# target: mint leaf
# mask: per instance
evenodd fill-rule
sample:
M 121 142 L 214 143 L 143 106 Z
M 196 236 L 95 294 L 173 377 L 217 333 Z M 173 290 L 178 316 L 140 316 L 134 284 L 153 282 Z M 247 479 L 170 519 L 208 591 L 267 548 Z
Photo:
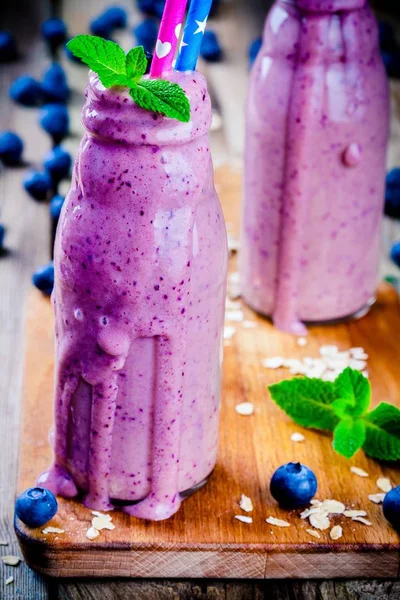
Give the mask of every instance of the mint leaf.
M 348 367 L 337 377 L 334 383 L 336 396 L 337 399 L 333 406 L 335 413 L 341 418 L 348 416 L 357 417 L 365 415 L 370 405 L 371 399 L 371 387 L 368 380 L 361 372 Z
M 366 427 L 363 419 L 351 420 L 353 419 L 342 419 L 334 429 L 333 438 L 333 442 L 332 444 L 335 451 L 347 458 L 352 458 L 355 454 L 364 444 L 366 437 Z
M 287 415 L 293 419 L 297 424 L 308 427 L 333 431 L 339 420 L 333 411 L 332 404 L 335 399 L 335 387 L 333 383 L 311 378 L 295 378 L 291 380 L 286 380 L 268 387 L 272 398 L 277 405 L 285 411 Z
M 139 46 L 134 48 L 130 50 L 126 56 L 126 73 L 129 79 L 136 83 L 145 73 L 147 69 L 147 60 L 143 46 Z
M 102 84 L 107 88 L 118 85 L 122 86 L 127 85 L 126 68 L 126 58 L 123 50 L 116 42 L 109 41 L 97 36 L 85 35 L 78 35 L 67 43 L 67 47 L 74 55 L 78 57 L 94 71 L 97 73 Z
M 365 417 L 366 433 L 366 439 L 363 448 L 367 455 L 377 459 L 383 460 L 394 461 L 400 459 L 400 410 L 396 407 L 387 403 L 381 403 Z
M 159 79 L 141 79 L 129 92 L 135 103 L 144 109 L 153 111 L 178 120 L 182 122 L 190 122 L 190 106 L 189 101 L 184 91 L 178 84 Z

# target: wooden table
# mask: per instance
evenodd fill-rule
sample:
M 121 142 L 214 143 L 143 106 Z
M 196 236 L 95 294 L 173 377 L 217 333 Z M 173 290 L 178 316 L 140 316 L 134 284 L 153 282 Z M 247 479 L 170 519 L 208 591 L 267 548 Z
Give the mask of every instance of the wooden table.
M 12 523 L 18 458 L 23 345 L 24 301 L 30 286 L 30 277 L 33 270 L 48 260 L 49 232 L 47 206 L 34 203 L 23 192 L 21 184 L 24 168 L 2 170 L 0 177 L 0 220 L 7 225 L 7 253 L 0 261 L 0 509 L 0 540 L 9 540 L 7 554 L 19 554 Z M 266 598 L 280 600 L 381 599 L 394 600 L 400 597 L 400 583 L 370 581 L 345 582 L 265 581 L 261 582 L 140 580 L 134 581 L 45 581 L 22 564 L 14 572 L 15 584 L 4 587 L 4 567 L 0 565 L 0 598 L 7 600 L 81 599 L 92 598 L 97 600 L 142 599 L 152 600 L 183 599 L 245 600 Z M 21 133 L 26 145 L 25 156 L 27 161 L 38 166 L 49 147 L 49 141 L 37 125 L 37 110 L 20 108 L 8 100 L 9 83 L 18 75 L 27 72 L 39 78 L 49 61 L 39 35 L 41 22 L 53 13 L 65 17 L 73 34 L 82 32 L 90 16 L 98 13 L 107 2 L 102 0 L 57 0 L 53 4 L 48 0 L 20 0 L 0 4 L 0 28 L 14 31 L 24 58 L 17 63 L 0 67 L 0 130 L 11 129 Z M 212 135 L 213 154 L 218 164 L 228 159 L 234 164 L 239 161 L 243 147 L 243 109 L 247 71 L 246 51 L 250 40 L 261 32 L 263 17 L 269 2 L 258 0 L 231 0 L 224 8 L 223 15 L 215 23 L 227 54 L 224 63 L 208 66 L 206 70 L 215 105 L 219 107 L 223 117 L 223 128 Z M 68 64 L 68 71 L 74 92 L 71 106 L 72 134 L 65 145 L 75 152 L 81 134 L 79 111 L 86 72 Z M 390 166 L 400 163 L 400 145 L 395 143 L 400 134 L 400 123 L 394 118 L 393 137 L 389 159 Z M 133 14 L 132 1 L 120 0 L 119 4 L 129 6 L 132 23 L 140 18 Z M 125 44 L 131 44 L 129 32 L 122 35 Z M 393 85 L 394 98 L 398 92 Z M 395 105 L 393 114 L 398 113 Z

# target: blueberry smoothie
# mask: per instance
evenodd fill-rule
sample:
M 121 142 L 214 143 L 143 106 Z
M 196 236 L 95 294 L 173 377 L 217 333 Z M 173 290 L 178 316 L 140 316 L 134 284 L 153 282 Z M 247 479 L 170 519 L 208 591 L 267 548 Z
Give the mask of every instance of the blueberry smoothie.
M 55 286 L 53 299 L 56 321 L 56 359 L 54 465 L 39 478 L 39 484 L 67 498 L 82 493 L 86 507 L 107 510 L 119 504 L 132 516 L 156 520 L 168 518 L 178 510 L 183 493 L 195 489 L 207 479 L 216 462 L 218 439 L 222 339 L 228 252 L 224 220 L 213 182 L 213 169 L 207 137 L 212 112 L 204 78 L 199 74 L 171 72 L 164 76 L 182 86 L 191 102 L 191 121 L 185 124 L 139 108 L 122 88 L 106 89 L 91 72 L 82 119 L 86 129 L 75 165 L 71 189 L 63 206 L 55 246 Z
M 305 333 L 303 322 L 322 322 L 345 318 L 365 310 L 374 300 L 378 276 L 384 192 L 385 164 L 389 117 L 388 86 L 379 50 L 376 20 L 365 0 L 278 0 L 268 15 L 262 46 L 251 75 L 247 109 L 245 169 L 245 195 L 242 226 L 242 248 L 240 264 L 243 296 L 249 305 L 259 312 L 272 317 L 279 328 L 293 333 Z

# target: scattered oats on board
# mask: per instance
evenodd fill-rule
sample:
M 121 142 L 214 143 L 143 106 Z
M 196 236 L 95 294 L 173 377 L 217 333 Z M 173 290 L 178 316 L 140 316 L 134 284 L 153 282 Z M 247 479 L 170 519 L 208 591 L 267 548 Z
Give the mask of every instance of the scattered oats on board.
M 253 521 L 252 517 L 247 516 L 243 515 L 236 515 L 233 517 L 243 523 L 249 524 L 253 523 Z
M 20 563 L 22 559 L 20 557 L 11 555 L 0 556 L 1 561 L 6 565 L 11 566 L 16 566 Z
M 103 516 L 104 517 L 95 516 L 92 520 L 92 527 L 97 530 L 100 531 L 104 529 L 110 530 L 114 530 L 115 529 L 115 525 L 116 524 L 112 523 L 111 519 Z
M 320 533 L 318 531 L 311 529 L 306 529 L 306 532 L 313 537 L 317 539 L 320 539 L 321 537 Z
M 5 585 L 9 585 L 14 582 L 14 578 L 13 576 L 9 576 L 9 577 L 5 579 Z
M 307 344 L 307 338 L 305 337 L 298 337 L 297 340 L 297 344 L 302 347 L 306 346 Z
M 372 494 L 368 495 L 369 500 L 375 503 L 376 504 L 380 504 L 382 503 L 384 499 L 386 494 L 384 493 L 375 493 L 377 494 Z
M 369 475 L 367 472 L 360 468 L 353 466 L 351 468 L 350 466 L 350 471 L 354 474 L 361 477 L 369 477 Z
M 244 494 L 242 494 L 239 504 L 240 508 L 245 511 L 247 512 L 251 512 L 253 509 L 253 504 L 251 499 Z
M 225 325 L 224 330 L 224 340 L 230 340 L 233 336 L 235 334 L 236 330 L 234 327 Z
M 253 414 L 254 412 L 254 405 L 250 402 L 244 402 L 235 406 L 235 409 L 238 414 L 244 416 L 249 416 Z
M 367 512 L 363 510 L 345 510 L 343 514 L 344 514 L 345 517 L 352 518 L 352 519 L 356 517 L 365 517 L 367 514 Z
M 278 527 L 288 527 L 291 525 L 288 522 L 274 517 L 273 516 L 269 516 L 266 520 L 267 523 Z
M 320 530 L 324 530 L 329 528 L 330 526 L 330 521 L 328 517 L 325 513 L 317 512 L 317 513 L 309 515 L 309 521 L 312 526 L 313 527 Z
M 90 540 L 92 540 L 100 535 L 98 530 L 97 530 L 92 526 L 87 530 L 86 535 L 86 537 Z
M 302 434 L 298 432 L 294 432 L 291 436 L 291 441 L 296 442 L 301 442 L 305 441 L 305 436 Z
M 392 490 L 392 486 L 389 479 L 387 478 L 381 477 L 380 479 L 379 477 L 376 483 L 378 488 L 384 492 L 387 493 Z
M 339 525 L 335 525 L 331 530 L 329 535 L 332 540 L 337 540 L 342 537 L 343 533 L 342 527 Z
M 42 530 L 42 533 L 45 534 L 53 533 L 56 534 L 61 534 L 65 533 L 65 530 L 55 527 L 49 526 Z
M 372 523 L 363 517 L 361 516 L 356 516 L 358 517 L 353 517 L 352 520 L 355 521 L 362 523 L 365 525 L 370 526 Z

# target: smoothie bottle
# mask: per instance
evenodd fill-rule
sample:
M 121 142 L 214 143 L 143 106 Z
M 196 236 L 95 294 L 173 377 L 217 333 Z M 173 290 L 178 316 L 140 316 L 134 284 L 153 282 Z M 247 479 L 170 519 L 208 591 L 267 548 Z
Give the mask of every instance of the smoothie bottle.
M 186 124 L 135 106 L 127 91 L 120 88 L 105 89 L 95 74 L 91 73 L 82 118 L 86 129 L 74 168 L 72 186 L 63 206 L 55 246 L 55 287 L 53 297 L 56 322 L 56 359 L 54 465 L 38 479 L 40 484 L 67 498 L 83 494 L 86 507 L 105 510 L 122 503 L 125 511 L 134 516 L 156 520 L 167 518 L 178 510 L 182 496 L 205 483 L 216 462 L 218 439 L 222 340 L 227 266 L 227 244 L 224 220 L 214 185 L 208 135 L 212 110 L 204 79 L 198 72 L 186 73 L 171 71 L 163 77 L 180 84 L 191 101 L 191 121 Z
M 256 311 L 272 317 L 278 328 L 295 333 L 305 333 L 303 322 L 323 322 L 342 319 L 365 312 L 374 300 L 378 274 L 384 192 L 385 164 L 389 115 L 388 86 L 379 50 L 376 21 L 366 0 L 278 0 L 267 17 L 262 46 L 251 74 L 247 108 L 244 198 L 240 265 L 243 298 Z

